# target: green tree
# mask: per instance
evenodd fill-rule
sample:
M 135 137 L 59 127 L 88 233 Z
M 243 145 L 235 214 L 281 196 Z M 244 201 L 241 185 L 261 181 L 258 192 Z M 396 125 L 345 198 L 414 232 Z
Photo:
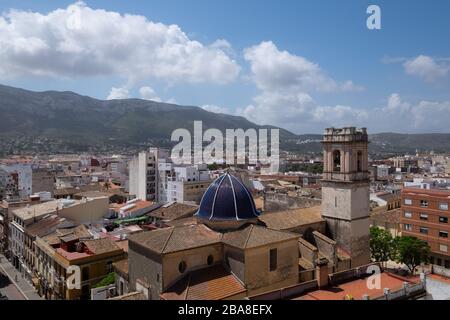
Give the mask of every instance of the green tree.
M 414 273 L 416 267 L 423 263 L 427 263 L 429 260 L 430 248 L 428 244 L 424 241 L 410 236 L 396 237 L 394 241 L 395 255 L 395 261 L 406 265 L 411 273 Z
M 115 274 L 116 273 L 112 272 L 108 274 L 101 280 L 94 285 L 93 288 L 96 288 L 110 285 L 115 283 Z
M 394 240 L 390 232 L 387 231 L 378 227 L 370 227 L 370 244 L 371 258 L 375 261 L 384 263 L 391 259 L 394 253 Z
M 219 168 L 218 164 L 215 162 L 212 164 L 210 164 L 207 166 L 209 170 L 218 170 Z

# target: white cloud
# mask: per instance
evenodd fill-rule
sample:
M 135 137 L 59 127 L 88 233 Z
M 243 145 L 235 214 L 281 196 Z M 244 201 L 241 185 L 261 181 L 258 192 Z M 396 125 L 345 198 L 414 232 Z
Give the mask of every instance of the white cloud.
M 191 39 L 176 25 L 167 25 L 150 21 L 144 16 L 125 14 L 99 9 L 92 9 L 80 1 L 64 9 L 58 9 L 45 14 L 27 11 L 13 10 L 0 16 L 0 77 L 16 77 L 34 75 L 66 77 L 108 75 L 121 76 L 131 82 L 145 78 L 154 78 L 165 81 L 171 84 L 180 82 L 197 83 L 207 82 L 221 84 L 228 83 L 236 79 L 241 67 L 223 50 L 227 43 L 223 40 L 210 47 Z
M 246 60 L 250 62 L 251 72 L 251 78 L 261 92 L 254 98 L 252 104 L 236 112 L 259 124 L 273 124 L 295 132 L 317 132 L 317 129 L 327 126 L 343 126 L 360 124 L 367 120 L 367 111 L 340 105 L 334 106 L 322 106 L 315 101 L 309 92 L 322 91 L 362 91 L 363 87 L 355 84 L 350 80 L 339 83 L 330 77 L 316 64 L 300 56 L 294 55 L 286 51 L 281 51 L 271 42 L 263 42 L 258 45 L 245 49 L 244 55 Z
M 363 109 L 358 109 L 347 106 L 338 105 L 336 106 L 320 106 L 312 97 L 305 93 L 291 94 L 272 92 L 265 92 L 254 98 L 252 104 L 243 109 L 239 110 L 241 114 L 250 120 L 260 124 L 270 124 L 282 127 L 297 133 L 301 132 L 305 133 L 309 132 L 311 133 L 318 132 L 318 128 L 324 128 L 330 126 L 363 126 L 368 120 L 369 116 L 367 111 Z
M 258 88 L 264 91 L 289 91 L 293 90 L 302 91 L 308 91 L 312 90 L 321 91 L 338 91 L 361 90 L 362 87 L 354 85 L 352 81 L 347 81 L 342 84 L 338 83 L 323 72 L 318 64 L 312 62 L 303 57 L 291 54 L 286 51 L 280 51 L 273 42 L 262 42 L 258 45 L 245 49 L 244 54 L 245 59 L 250 62 L 252 77 Z
M 323 106 L 317 103 L 307 94 L 296 94 L 263 93 L 254 98 L 254 103 L 240 110 L 239 114 L 258 124 L 270 124 L 282 127 L 297 133 L 316 133 L 327 127 L 357 126 L 368 128 L 370 132 L 449 132 L 450 114 L 450 101 L 432 101 L 422 100 L 416 103 L 405 101 L 396 93 L 389 96 L 385 105 L 378 106 L 368 109 L 357 108 L 350 106 L 339 105 L 333 106 Z
M 387 130 L 395 131 L 414 132 L 449 132 L 450 114 L 450 101 L 432 101 L 422 100 L 416 103 L 408 102 L 403 100 L 398 93 L 393 93 L 388 99 L 387 105 L 379 109 L 374 110 L 374 119 L 376 119 L 377 125 Z
M 157 102 L 161 102 L 162 100 L 158 97 L 153 88 L 152 88 L 148 86 L 144 86 L 139 89 L 140 96 L 142 99 L 155 101 Z
M 201 108 L 205 110 L 210 112 L 217 113 L 232 114 L 232 113 L 229 108 L 223 107 L 222 107 L 215 105 L 207 104 L 209 105 L 203 105 Z
M 442 63 L 438 64 L 434 59 L 428 56 L 422 55 L 417 56 L 417 57 L 407 60 L 403 65 L 405 72 L 410 75 L 418 76 L 422 78 L 428 82 L 432 82 L 444 77 L 448 74 L 450 68 L 446 65 Z
M 107 100 L 121 99 L 125 99 L 129 98 L 129 93 L 128 89 L 124 88 L 119 88 L 113 87 L 110 92 L 107 98 Z

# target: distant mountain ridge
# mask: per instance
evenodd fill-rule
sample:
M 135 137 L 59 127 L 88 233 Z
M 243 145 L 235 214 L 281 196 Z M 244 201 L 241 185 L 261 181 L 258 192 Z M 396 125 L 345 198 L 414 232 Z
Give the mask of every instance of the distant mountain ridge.
M 113 147 L 126 148 L 130 146 L 138 148 L 146 144 L 157 144 L 168 145 L 172 131 L 178 128 L 185 128 L 192 131 L 194 120 L 202 120 L 204 129 L 215 128 L 223 131 L 228 128 L 241 128 L 245 130 L 249 128 L 277 128 L 273 126 L 262 126 L 254 124 L 243 117 L 209 112 L 199 107 L 178 105 L 138 99 L 110 100 L 100 100 L 66 91 L 62 92 L 54 91 L 36 92 L 0 85 L 0 146 L 4 154 L 17 149 L 36 149 L 35 143 L 39 143 L 37 148 L 56 147 L 72 149 L 75 151 L 83 151 L 92 148 L 103 148 Z M 371 140 L 370 149 L 375 152 L 411 152 L 416 149 L 442 151 L 450 150 L 450 134 L 408 134 L 382 133 L 369 136 Z M 320 134 L 297 135 L 280 128 L 281 149 L 305 152 L 320 152 Z

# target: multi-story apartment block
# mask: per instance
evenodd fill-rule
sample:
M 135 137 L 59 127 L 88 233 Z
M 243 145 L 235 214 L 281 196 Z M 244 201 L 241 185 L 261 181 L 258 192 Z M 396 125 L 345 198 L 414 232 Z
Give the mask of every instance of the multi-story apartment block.
M 163 158 L 158 160 L 158 173 L 159 177 L 158 186 L 158 202 L 164 203 L 169 201 L 167 196 L 168 184 L 169 181 L 172 180 L 173 172 L 173 164 L 169 158 Z
M 427 189 L 417 188 L 406 188 L 402 190 L 402 215 L 401 219 L 402 227 L 402 235 L 407 236 L 414 236 L 427 242 L 431 249 L 431 263 L 450 269 L 450 241 L 449 239 L 450 227 L 449 223 L 450 213 L 449 209 L 450 205 L 450 190 Z
M 200 165 L 184 166 L 177 166 L 173 168 L 174 173 L 171 180 L 168 181 L 167 194 L 167 201 L 186 202 L 194 202 L 198 204 L 209 185 L 212 181 L 211 176 L 206 164 L 198 164 Z
M 158 155 L 158 148 L 151 148 L 147 151 L 141 152 L 130 160 L 129 167 L 129 190 L 131 194 L 135 194 L 137 198 L 146 201 L 154 201 L 157 199 L 158 191 L 158 167 L 157 163 Z

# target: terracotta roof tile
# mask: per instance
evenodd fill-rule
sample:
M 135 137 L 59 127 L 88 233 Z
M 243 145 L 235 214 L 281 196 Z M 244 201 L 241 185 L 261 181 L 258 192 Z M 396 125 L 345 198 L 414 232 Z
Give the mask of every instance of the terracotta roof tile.
M 259 220 L 265 223 L 268 228 L 279 230 L 286 230 L 297 227 L 302 225 L 306 225 L 315 223 L 324 222 L 324 220 L 321 215 L 321 206 L 315 206 L 308 208 L 295 209 L 264 214 L 259 217 Z
M 165 300 L 219 300 L 228 298 L 246 292 L 246 290 L 240 281 L 232 274 L 224 269 L 220 264 L 209 268 L 197 270 L 188 274 L 165 292 L 161 294 L 161 298 Z
M 221 234 L 210 229 L 201 223 L 196 225 L 191 225 L 166 228 L 143 232 L 131 235 L 129 241 L 138 243 L 157 253 L 165 253 L 178 251 L 203 246 L 220 242 L 222 236 Z
M 152 211 L 147 215 L 158 218 L 165 220 L 174 220 L 183 218 L 188 217 L 194 215 L 198 209 L 198 205 L 193 205 L 176 202 L 166 207 L 162 206 L 157 209 Z
M 266 244 L 271 243 L 293 239 L 298 239 L 299 235 L 287 232 L 269 229 L 259 225 L 249 224 L 238 230 L 224 233 L 223 236 L 222 242 L 229 245 L 240 248 L 251 248 L 261 246 Z
M 89 250 L 90 251 L 95 254 L 101 254 L 116 251 L 121 249 L 115 242 L 108 238 L 99 238 L 101 239 L 85 240 L 83 242 Z

